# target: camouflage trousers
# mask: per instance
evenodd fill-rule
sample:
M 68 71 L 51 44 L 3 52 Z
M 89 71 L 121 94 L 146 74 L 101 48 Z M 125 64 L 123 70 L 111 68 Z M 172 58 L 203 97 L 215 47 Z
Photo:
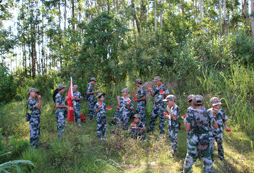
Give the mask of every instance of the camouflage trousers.
M 30 123 L 30 145 L 34 148 L 35 148 L 39 141 L 40 135 L 40 114 L 31 114 Z
M 127 111 L 123 111 L 125 112 L 120 112 L 120 115 L 118 119 L 117 127 L 121 127 L 124 129 L 122 130 L 127 130 L 128 128 L 129 119 L 131 112 Z
M 98 123 L 97 121 L 97 138 L 101 138 L 102 137 L 104 139 L 106 139 L 106 130 L 107 124 L 105 120 L 104 122 L 103 122 Z
M 120 116 L 120 112 L 119 109 L 116 109 L 113 119 L 117 120 Z
M 94 109 L 96 102 L 96 100 L 92 99 L 90 99 L 88 100 L 89 104 L 89 120 L 90 120 L 94 119 L 92 118 L 96 116 L 96 112 L 95 114 Z
M 177 150 L 177 143 L 178 133 L 179 129 L 177 128 L 173 128 L 172 126 L 168 126 L 168 130 L 170 139 L 171 141 L 172 151 L 174 154 Z
M 163 103 L 157 103 L 159 104 L 155 104 L 153 109 L 152 114 L 150 121 L 150 126 L 148 127 L 148 131 L 153 131 L 154 126 L 157 118 L 159 115 L 159 125 L 160 133 L 163 134 L 165 133 L 164 126 L 165 128 L 165 118 L 163 114 L 163 113 L 165 109 L 165 104 Z
M 75 121 L 80 123 L 81 122 L 81 118 L 80 105 L 77 105 L 73 107 L 74 109 L 74 116 L 75 114 L 74 118 L 75 116 Z
M 212 163 L 211 152 L 209 144 L 209 142 L 208 140 L 208 145 L 202 146 L 203 149 L 202 150 L 198 149 L 199 142 L 198 141 L 198 137 L 195 135 L 194 135 L 189 138 L 189 142 L 187 150 L 187 153 L 184 164 L 184 168 L 183 172 L 186 173 L 190 173 L 193 165 L 196 161 L 198 156 L 201 155 L 203 162 L 203 169 L 205 173 L 214 173 L 214 171 Z
M 130 134 L 131 137 L 135 139 L 140 138 L 141 140 L 145 140 L 145 130 L 141 130 L 131 129 Z
M 57 124 L 57 130 L 58 138 L 61 139 L 64 133 L 65 127 L 65 121 L 64 114 L 64 110 L 57 109 L 56 113 L 55 113 Z
M 139 114 L 141 117 L 141 122 L 146 125 L 146 121 L 145 108 L 145 103 L 143 102 L 137 102 L 136 114 Z
M 214 156 L 215 140 L 217 143 L 218 151 L 218 155 L 219 159 L 223 160 L 224 159 L 224 155 L 223 142 L 223 133 L 221 133 L 214 136 L 215 137 L 210 137 L 210 141 L 211 153 L 212 160 Z

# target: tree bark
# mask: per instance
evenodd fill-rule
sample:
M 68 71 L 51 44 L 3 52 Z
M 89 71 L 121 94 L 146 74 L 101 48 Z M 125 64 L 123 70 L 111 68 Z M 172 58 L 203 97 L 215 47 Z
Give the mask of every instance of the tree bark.
M 226 14 L 226 0 L 224 0 L 224 4 L 223 8 L 224 14 L 224 34 L 227 34 L 227 30 L 226 17 L 227 17 Z
M 156 12 L 157 4 L 157 0 L 154 0 L 154 18 L 155 26 L 155 30 L 157 30 L 157 10 Z
M 251 2 L 251 28 L 252 34 L 252 38 L 254 38 L 254 15 L 253 17 L 254 11 L 254 0 L 250 0 Z
M 223 32 L 222 29 L 222 25 L 221 12 L 221 2 L 222 4 L 221 0 L 219 0 L 219 18 L 220 22 L 219 20 L 220 24 L 220 32 L 221 36 Z
M 202 27 L 203 19 L 203 7 L 202 0 L 200 0 L 200 21 Z

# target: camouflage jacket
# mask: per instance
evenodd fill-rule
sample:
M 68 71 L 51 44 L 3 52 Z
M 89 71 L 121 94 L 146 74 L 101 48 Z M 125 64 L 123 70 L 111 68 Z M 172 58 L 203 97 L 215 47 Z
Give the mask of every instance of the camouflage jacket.
M 213 126 L 211 126 L 211 135 L 217 135 L 221 133 L 223 133 L 223 128 L 224 130 L 223 123 L 228 120 L 227 116 L 226 115 L 222 109 L 219 109 L 217 113 L 214 118 L 215 118 L 216 123 L 218 123 L 218 128 L 216 129 L 215 130 Z M 212 115 L 213 110 L 212 109 L 212 108 L 207 111 Z
M 130 109 L 131 109 L 130 111 L 127 107 L 127 101 L 132 99 L 129 98 L 125 99 L 122 97 L 120 97 L 119 100 L 120 104 L 120 108 L 119 111 L 122 112 L 132 112 L 134 109 L 134 107 L 133 103 L 130 103 Z
M 29 99 L 28 97 L 28 107 L 30 110 L 31 115 L 40 114 L 40 109 L 37 109 L 36 107 L 38 104 L 35 99 L 30 97 Z
M 59 104 L 57 105 L 65 106 L 65 102 L 61 94 L 59 93 L 57 93 L 55 97 L 55 101 L 56 105 Z M 57 108 L 57 110 L 59 110 L 63 111 L 65 108 Z
M 210 113 L 206 111 L 201 109 L 201 110 L 196 109 L 192 108 L 187 110 L 189 111 L 188 112 L 186 117 L 184 121 L 190 124 L 191 126 L 188 134 L 191 136 L 194 135 L 198 135 L 199 132 L 199 136 L 205 135 L 205 136 L 209 137 L 209 135 L 210 127 L 216 123 L 214 118 Z
M 176 115 L 176 119 L 174 119 L 169 115 L 170 116 L 169 121 L 169 126 L 175 127 L 179 127 L 179 109 L 177 105 L 175 105 L 175 106 L 170 108 L 170 109 L 172 113 L 172 114 Z
M 87 98 L 90 102 L 90 100 L 94 100 L 94 94 L 88 94 L 88 91 L 90 92 L 94 92 L 94 88 L 92 84 L 88 83 L 88 87 L 87 90 L 88 98 Z
M 142 86 L 141 86 L 138 91 L 137 99 L 141 99 L 142 97 L 146 96 L 146 92 L 144 87 Z M 143 101 L 137 101 L 140 103 L 144 103 L 144 106 L 146 104 L 146 100 L 141 100 Z
M 164 96 L 165 95 L 160 94 L 161 88 L 165 93 L 166 94 L 168 95 L 169 93 L 168 89 L 166 85 L 164 85 L 163 83 L 161 87 L 155 86 L 153 90 L 153 92 L 155 96 L 154 95 L 155 101 L 154 99 L 155 103 L 159 103 L 164 101 L 161 100 L 165 99 Z
M 83 98 L 80 92 L 78 90 L 75 94 L 74 92 L 73 95 L 74 98 L 77 97 L 77 99 L 79 99 Z M 73 105 L 75 106 L 80 104 L 80 100 L 74 100 L 73 101 Z
M 102 103 L 102 106 L 96 114 L 97 115 L 97 119 L 104 120 L 106 120 L 106 104 L 104 103 Z M 96 111 L 100 105 L 100 104 L 98 101 L 95 105 L 94 109 L 95 113 Z

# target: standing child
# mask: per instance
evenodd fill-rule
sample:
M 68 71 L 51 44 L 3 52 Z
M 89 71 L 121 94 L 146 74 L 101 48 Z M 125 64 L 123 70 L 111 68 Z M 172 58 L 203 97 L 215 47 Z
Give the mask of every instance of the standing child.
M 128 94 L 129 94 L 129 90 L 126 88 L 125 88 L 121 91 L 122 93 L 122 97 L 118 96 L 117 95 L 118 102 L 118 106 L 120 106 L 119 110 L 120 114 L 118 121 L 117 127 L 121 127 L 124 129 L 122 130 L 127 130 L 128 128 L 129 119 L 134 108 L 134 106 L 131 102 L 131 100 Z
M 80 105 L 80 101 L 84 99 L 83 98 L 81 94 L 78 90 L 78 86 L 76 85 L 74 85 L 73 88 L 73 99 L 72 97 L 74 110 L 75 115 L 74 117 L 76 122 L 78 122 L 78 126 L 81 126 L 81 115 L 80 108 L 81 110 Z
M 99 93 L 97 96 L 97 97 L 99 101 L 95 104 L 94 111 L 96 113 L 97 117 L 97 138 L 100 139 L 102 135 L 104 141 L 105 139 L 106 141 L 106 129 L 107 125 L 106 120 L 106 109 L 107 111 L 106 104 L 102 101 L 104 101 L 104 95 L 106 94 L 102 93 Z
M 188 103 L 190 106 L 191 107 L 188 107 L 187 112 L 188 113 L 181 118 L 185 119 L 187 115 L 191 110 L 193 108 L 192 105 L 192 100 L 195 95 L 192 94 L 187 97 Z M 189 132 L 187 132 L 187 146 L 189 142 Z M 186 123 L 188 122 L 184 121 L 184 125 L 186 125 Z
M 216 140 L 218 147 L 218 156 L 220 160 L 224 160 L 223 140 L 223 125 L 225 125 L 227 131 L 231 131 L 228 127 L 227 122 L 226 122 L 228 119 L 226 115 L 222 109 L 220 109 L 220 105 L 221 103 L 219 99 L 220 98 L 214 97 L 210 99 L 210 106 L 213 107 L 208 110 L 208 111 L 215 119 L 218 124 L 218 129 L 214 129 L 213 126 L 211 127 L 210 142 L 211 152 L 212 158 L 213 160 L 214 152 L 214 141 Z
M 169 118 L 168 128 L 169 136 L 171 140 L 172 148 L 172 154 L 174 155 L 176 153 L 177 149 L 177 140 L 179 128 L 179 120 L 178 122 L 179 116 L 179 111 L 178 107 L 175 103 L 176 97 L 173 95 L 169 95 L 162 101 L 164 101 L 168 103 L 167 110 L 169 114 L 169 116 L 167 115 L 164 116 L 167 118 Z

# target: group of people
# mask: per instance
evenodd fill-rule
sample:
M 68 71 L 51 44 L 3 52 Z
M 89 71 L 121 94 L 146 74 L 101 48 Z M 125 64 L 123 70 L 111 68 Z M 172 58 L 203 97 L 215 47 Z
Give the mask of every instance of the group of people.
M 173 156 L 177 151 L 177 143 L 178 133 L 180 129 L 179 114 L 179 109 L 175 102 L 177 98 L 173 95 L 169 95 L 169 91 L 166 85 L 163 84 L 161 77 L 156 76 L 153 81 L 156 85 L 153 89 L 150 85 L 147 90 L 154 99 L 154 105 L 150 121 L 150 125 L 146 129 L 146 115 L 145 111 L 146 105 L 146 90 L 142 84 L 141 79 L 137 79 L 135 83 L 138 88 L 138 90 L 133 99 L 129 95 L 129 90 L 125 87 L 121 92 L 123 96 L 117 96 L 117 102 L 118 106 L 113 119 L 107 123 L 111 125 L 115 124 L 119 128 L 126 130 L 130 129 L 130 135 L 135 138 L 140 137 L 143 141 L 145 138 L 145 133 L 149 133 L 153 131 L 157 117 L 159 117 L 159 128 L 160 134 L 164 134 L 165 121 L 168 117 L 168 131 L 171 143 L 172 151 Z M 206 110 L 204 106 L 204 98 L 200 95 L 188 95 L 188 102 L 190 106 L 187 110 L 187 114 L 182 117 L 184 120 L 184 128 L 187 132 L 187 143 L 188 145 L 186 158 L 184 164 L 184 168 L 183 172 L 191 172 L 192 165 L 193 165 L 198 157 L 202 157 L 205 172 L 214 172 L 212 164 L 214 155 L 214 142 L 216 141 L 218 145 L 218 155 L 219 159 L 224 160 L 223 141 L 223 130 L 225 125 L 227 131 L 230 131 L 227 124 L 227 117 L 222 109 L 220 109 L 220 100 L 216 97 L 211 98 L 210 103 L 211 108 Z M 104 99 L 105 93 L 99 93 L 99 89 L 95 90 L 96 80 L 93 76 L 88 84 L 85 98 L 89 103 L 89 120 L 92 120 L 96 115 L 97 129 L 97 138 L 106 140 L 106 130 L 107 126 L 106 111 L 112 109 L 104 103 Z M 30 143 L 33 148 L 38 144 L 40 133 L 40 118 L 41 96 L 38 96 L 36 88 L 31 88 L 29 91 L 28 106 L 31 112 L 30 125 Z M 54 100 L 57 108 L 55 114 L 57 125 L 57 133 L 60 140 L 64 133 L 66 113 L 66 108 L 69 108 L 64 104 L 68 97 L 67 96 L 64 100 L 62 95 L 65 91 L 66 85 L 59 84 L 53 95 Z M 80 101 L 84 99 L 79 91 L 78 93 L 78 86 L 74 85 L 74 90 L 73 103 L 75 115 L 75 119 L 78 123 L 81 127 L 80 108 Z M 129 126 L 129 121 L 132 114 L 134 114 L 134 106 L 133 102 L 136 102 L 136 111 L 134 117 L 134 121 Z M 98 93 L 97 96 L 98 101 L 95 100 L 95 93 Z M 35 99 L 36 95 L 38 98 L 38 103 Z

